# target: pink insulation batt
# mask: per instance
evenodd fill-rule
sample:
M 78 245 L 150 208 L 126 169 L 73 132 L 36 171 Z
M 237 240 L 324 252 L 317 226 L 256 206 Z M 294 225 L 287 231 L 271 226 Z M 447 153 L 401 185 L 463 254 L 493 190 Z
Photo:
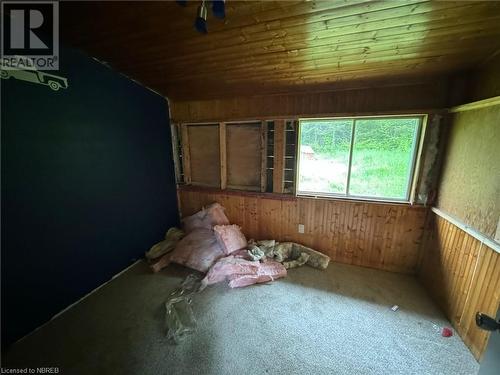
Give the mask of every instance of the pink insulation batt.
M 186 236 L 180 240 L 175 249 L 170 256 L 170 260 L 175 263 L 183 265 L 201 272 L 207 272 L 212 265 L 220 258 L 225 256 L 224 252 L 217 240 L 214 231 L 210 229 L 196 228 Z
M 202 282 L 205 286 L 220 282 L 228 279 L 230 288 L 242 287 L 258 283 L 263 283 L 287 276 L 287 272 L 282 264 L 274 261 L 268 261 L 264 263 L 246 260 L 238 257 L 228 256 L 217 261 L 212 267 Z
M 235 251 L 245 248 L 247 245 L 247 241 L 239 226 L 237 225 L 215 225 L 214 229 L 217 239 L 223 250 L 226 255 L 228 255 Z
M 230 224 L 229 221 L 224 212 L 224 208 L 218 203 L 212 203 L 212 204 L 193 215 L 185 218 L 182 221 L 185 233 L 191 233 L 196 228 L 212 229 L 216 225 L 226 225 Z

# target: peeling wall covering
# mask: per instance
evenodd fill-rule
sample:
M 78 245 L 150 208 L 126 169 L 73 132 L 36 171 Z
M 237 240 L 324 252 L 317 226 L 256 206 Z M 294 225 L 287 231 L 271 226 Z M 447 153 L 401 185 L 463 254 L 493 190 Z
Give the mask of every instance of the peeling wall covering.
M 416 194 L 416 202 L 422 204 L 428 205 L 432 204 L 435 198 L 439 167 L 439 160 L 442 149 L 441 144 L 443 143 L 441 139 L 443 116 L 441 115 L 431 115 L 428 121 L 428 125 L 424 142 L 424 149 L 422 154 L 420 171 Z

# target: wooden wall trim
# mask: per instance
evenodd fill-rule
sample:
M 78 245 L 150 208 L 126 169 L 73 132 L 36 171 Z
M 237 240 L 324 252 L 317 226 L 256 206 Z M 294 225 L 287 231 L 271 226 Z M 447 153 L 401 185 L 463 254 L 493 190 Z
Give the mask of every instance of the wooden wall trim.
M 188 130 L 187 126 L 181 126 L 182 138 L 182 154 L 183 158 L 182 159 L 184 175 L 184 182 L 189 184 L 190 182 L 191 184 L 191 169 L 190 154 L 189 141 Z
M 450 108 L 449 112 L 453 113 L 466 111 L 478 109 L 486 108 L 491 106 L 500 105 L 500 96 L 496 96 L 491 98 L 490 98 L 473 102 L 451 108 Z
M 282 119 L 287 120 L 306 119 L 329 118 L 361 117 L 388 116 L 400 115 L 403 116 L 412 116 L 431 115 L 436 114 L 443 115 L 449 112 L 449 109 L 443 108 L 430 107 L 428 108 L 417 108 L 409 110 L 397 110 L 363 111 L 363 110 L 352 112 L 326 112 L 306 113 L 298 112 L 287 114 L 276 112 L 276 114 L 267 114 L 243 116 L 232 116 L 223 114 L 217 117 L 204 118 L 196 116 L 191 118 L 189 125 L 204 125 L 222 122 L 250 122 L 257 121 Z M 172 121 L 187 123 L 187 118 L 172 118 Z
M 226 139 L 226 124 L 222 122 L 219 125 L 219 131 L 220 153 L 220 171 L 221 177 L 220 175 L 221 182 L 220 189 L 226 189 L 227 185 L 227 162 Z
M 261 146 L 261 181 L 260 185 L 261 192 L 265 192 L 267 183 L 267 168 L 266 170 L 267 164 L 267 124 L 265 121 L 261 121 L 261 140 L 260 138 Z
M 179 136 L 180 128 L 177 124 L 171 123 L 170 125 L 171 137 L 172 137 L 171 141 L 172 151 L 176 181 L 176 183 L 180 183 L 184 181 L 183 180 L 181 169 L 181 160 L 180 155 L 182 151 L 178 149 L 183 147 L 179 143 Z
M 247 196 L 258 197 L 266 199 L 272 199 L 296 201 L 297 199 L 301 199 L 319 201 L 326 201 L 358 203 L 364 203 L 380 205 L 401 206 L 420 209 L 425 209 L 427 206 L 420 204 L 414 204 L 412 205 L 406 202 L 379 201 L 375 200 L 362 199 L 358 199 L 342 197 L 310 196 L 302 195 L 295 195 L 287 193 L 276 193 L 260 192 L 245 190 L 227 189 L 223 190 L 219 188 L 207 186 L 207 187 L 198 185 L 178 184 L 177 189 L 180 191 L 190 191 L 211 194 L 226 194 L 238 196 Z
M 480 360 L 485 350 L 489 337 L 489 333 L 478 328 L 475 323 L 475 314 L 479 311 L 495 316 L 500 303 L 500 254 L 453 223 L 434 212 L 430 212 L 422 243 L 422 259 L 418 274 L 419 279 L 435 301 L 442 309 L 464 342 L 469 348 L 476 359 Z
M 448 214 L 436 207 L 432 207 L 431 210 L 436 214 L 455 225 L 456 226 L 471 236 L 480 241 L 493 250 L 500 253 L 500 244 L 494 241 L 488 237 L 479 232 L 472 227 L 468 225 Z
M 340 201 L 302 198 L 282 199 L 285 195 L 278 197 L 258 193 L 232 194 L 226 191 L 222 192 L 185 189 L 179 189 L 179 203 L 183 217 L 191 215 L 210 203 L 218 202 L 224 206 L 230 222 L 240 225 L 247 238 L 264 239 L 275 239 L 279 241 L 295 241 L 318 250 L 329 255 L 333 261 L 406 274 L 415 274 L 420 256 L 420 246 L 427 209 L 422 207 L 415 207 L 404 205 L 390 205 L 368 202 Z M 305 234 L 298 233 L 298 224 L 304 224 Z

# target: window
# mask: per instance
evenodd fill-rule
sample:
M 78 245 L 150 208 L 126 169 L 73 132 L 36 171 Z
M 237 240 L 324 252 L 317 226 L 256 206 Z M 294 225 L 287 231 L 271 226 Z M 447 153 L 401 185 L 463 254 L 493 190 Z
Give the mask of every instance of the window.
M 421 116 L 399 117 L 309 119 L 300 121 L 299 136 L 300 151 L 298 173 L 298 194 L 325 196 L 336 196 L 397 201 L 409 201 L 418 141 L 422 120 Z

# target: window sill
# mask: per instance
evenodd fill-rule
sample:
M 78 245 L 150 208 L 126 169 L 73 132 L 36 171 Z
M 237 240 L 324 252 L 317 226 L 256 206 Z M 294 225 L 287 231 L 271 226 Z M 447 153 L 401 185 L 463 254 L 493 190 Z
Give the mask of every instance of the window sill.
M 416 207 L 426 207 L 422 204 L 417 203 L 411 204 L 408 200 L 385 199 L 379 199 L 371 197 L 362 197 L 344 196 L 332 194 L 328 194 L 322 193 L 320 194 L 316 193 L 302 192 L 298 192 L 297 195 L 298 198 L 303 198 L 324 200 L 345 201 L 353 202 L 370 203 L 405 206 Z
M 209 193 L 231 195 L 242 196 L 246 196 L 260 198 L 264 199 L 285 200 L 292 201 L 298 199 L 294 194 L 276 193 L 260 192 L 245 190 L 225 189 L 223 190 L 219 188 L 190 185 L 177 184 L 177 190 L 182 191 L 200 192 Z
M 178 191 L 195 192 L 199 192 L 213 194 L 220 194 L 236 196 L 247 196 L 256 198 L 289 201 L 296 201 L 299 199 L 310 199 L 357 203 L 363 203 L 383 205 L 402 206 L 416 208 L 425 208 L 425 206 L 421 204 L 413 204 L 413 205 L 406 201 L 393 201 L 369 199 L 363 199 L 350 197 L 315 195 L 300 193 L 296 195 L 280 193 L 252 192 L 253 191 L 233 190 L 230 189 L 222 190 L 218 188 L 187 185 L 178 184 L 177 187 Z

